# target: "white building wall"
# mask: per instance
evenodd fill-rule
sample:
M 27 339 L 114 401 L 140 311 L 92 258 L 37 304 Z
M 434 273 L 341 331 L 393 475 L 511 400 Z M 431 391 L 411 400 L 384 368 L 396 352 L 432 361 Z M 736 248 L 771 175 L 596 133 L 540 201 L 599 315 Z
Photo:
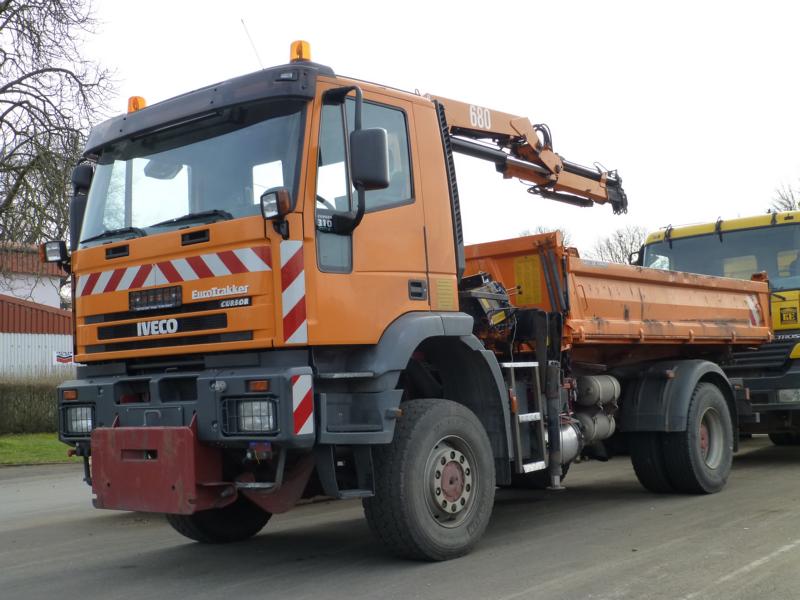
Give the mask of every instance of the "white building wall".
M 71 335 L 31 334 L 0 333 L 0 375 L 2 379 L 57 376 L 66 379 L 75 376 L 75 369 L 74 364 L 57 364 L 54 357 L 56 352 L 72 352 L 73 344 Z

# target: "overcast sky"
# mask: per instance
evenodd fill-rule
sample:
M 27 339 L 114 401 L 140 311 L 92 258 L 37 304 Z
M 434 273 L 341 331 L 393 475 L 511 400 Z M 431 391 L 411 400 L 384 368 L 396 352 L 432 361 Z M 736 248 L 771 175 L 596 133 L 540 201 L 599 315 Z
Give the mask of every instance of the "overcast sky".
M 407 0 L 396 2 L 302 1 L 298 2 L 175 0 L 94 0 L 99 32 L 89 43 L 88 52 L 116 72 L 119 95 L 112 108 L 123 113 L 128 95 L 142 95 L 150 103 L 260 68 L 256 53 L 265 67 L 286 63 L 291 40 L 309 40 L 314 61 L 331 66 L 337 73 L 407 89 L 449 97 L 527 117 L 551 126 L 555 151 L 574 162 L 620 170 L 629 199 L 629 215 L 614 217 L 609 207 L 577 208 L 531 196 L 517 180 L 503 180 L 491 166 L 475 159 L 459 158 L 457 166 L 467 242 L 507 238 L 540 225 L 568 229 L 575 243 L 585 254 L 597 239 L 626 224 L 640 224 L 649 229 L 766 212 L 778 186 L 800 184 L 798 89 L 800 6 L 790 2 L 506 2 L 446 2 Z M 241 23 L 243 18 L 252 37 L 255 52 Z

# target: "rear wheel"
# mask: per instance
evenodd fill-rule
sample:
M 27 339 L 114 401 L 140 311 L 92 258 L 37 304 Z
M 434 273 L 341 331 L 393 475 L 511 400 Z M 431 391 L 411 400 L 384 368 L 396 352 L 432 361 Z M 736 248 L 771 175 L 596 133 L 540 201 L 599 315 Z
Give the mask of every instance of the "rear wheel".
M 401 404 L 402 414 L 397 423 L 392 443 L 374 449 L 374 466 L 376 495 L 363 501 L 366 518 L 371 529 L 392 552 L 403 557 L 428 560 L 445 560 L 466 554 L 483 534 L 491 515 L 495 489 L 494 459 L 490 442 L 482 424 L 469 409 L 452 401 L 435 399 L 418 399 Z
M 242 541 L 256 535 L 269 521 L 271 514 L 263 510 L 241 496 L 235 502 L 223 508 L 201 511 L 188 515 L 178 515 L 170 514 L 166 515 L 167 521 L 176 531 L 193 540 L 204 543 L 226 543 Z
M 668 475 L 676 490 L 685 493 L 713 493 L 723 489 L 731 469 L 733 452 L 733 431 L 732 422 L 728 406 L 721 390 L 712 383 L 699 382 L 693 392 L 688 411 L 686 431 L 663 434 L 665 463 Z
M 632 464 L 636 475 L 643 487 L 654 493 L 667 493 L 674 492 L 675 488 L 669 478 L 663 452 L 663 433 L 657 432 L 635 432 L 628 435 L 628 446 Z

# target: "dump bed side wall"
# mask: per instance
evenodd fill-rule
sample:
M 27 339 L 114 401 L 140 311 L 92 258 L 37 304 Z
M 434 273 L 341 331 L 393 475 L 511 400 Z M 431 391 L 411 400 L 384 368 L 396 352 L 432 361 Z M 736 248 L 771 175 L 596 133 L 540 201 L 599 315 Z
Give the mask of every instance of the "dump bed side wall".
M 572 345 L 633 343 L 664 344 L 756 344 L 770 340 L 768 285 L 761 283 L 584 260 L 564 249 L 557 233 L 526 237 L 466 247 L 467 275 L 485 270 L 510 290 L 512 303 L 518 306 L 566 312 L 565 342 Z
M 766 284 L 678 272 L 663 271 L 625 265 L 588 261 L 568 256 L 567 266 L 571 308 L 567 323 L 575 343 L 633 341 L 646 342 L 735 343 L 760 343 L 770 339 L 768 295 Z

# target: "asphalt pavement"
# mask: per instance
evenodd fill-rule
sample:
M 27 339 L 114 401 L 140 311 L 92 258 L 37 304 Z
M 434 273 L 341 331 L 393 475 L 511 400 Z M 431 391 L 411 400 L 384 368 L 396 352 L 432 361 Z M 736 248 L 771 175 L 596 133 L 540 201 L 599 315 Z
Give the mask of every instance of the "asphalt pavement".
M 35 599 L 264 599 L 500 599 L 800 599 L 800 447 L 772 447 L 764 437 L 745 442 L 725 491 L 712 496 L 657 496 L 641 489 L 625 456 L 606 463 L 589 462 L 572 466 L 563 492 L 500 490 L 488 532 L 471 555 L 445 563 L 422 563 L 394 559 L 371 537 L 358 502 L 324 502 L 303 506 L 283 515 L 276 515 L 259 536 L 240 544 L 210 547 L 190 542 L 173 531 L 159 515 L 93 510 L 81 469 L 73 465 L 0 468 L 0 600 Z

